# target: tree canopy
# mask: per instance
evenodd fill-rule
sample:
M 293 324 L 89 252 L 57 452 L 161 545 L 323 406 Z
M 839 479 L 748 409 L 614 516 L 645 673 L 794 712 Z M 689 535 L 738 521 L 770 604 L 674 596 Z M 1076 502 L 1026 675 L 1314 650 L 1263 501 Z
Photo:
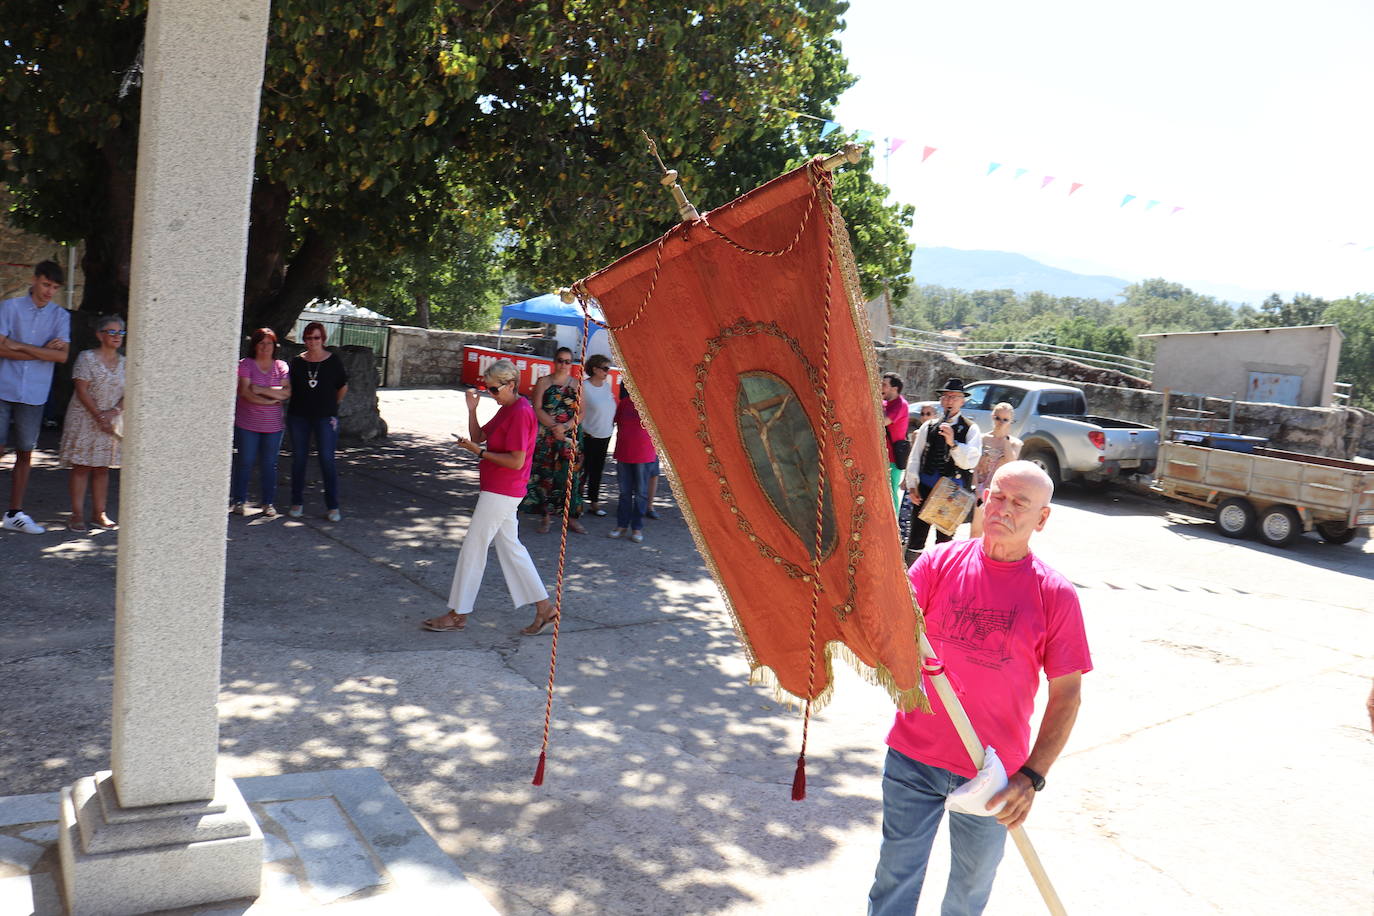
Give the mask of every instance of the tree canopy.
M 340 4 L 332 0 L 279 0 L 273 2 L 262 97 L 245 294 L 245 326 L 287 327 L 307 300 L 326 291 L 365 293 L 400 281 L 432 299 L 472 275 L 480 300 L 490 271 L 504 269 L 538 289 L 564 285 L 667 229 L 676 218 L 640 131 L 655 137 L 700 209 L 716 206 L 830 145 L 819 140 L 818 123 L 791 113 L 826 115 L 851 78 L 835 37 L 847 4 L 838 0 L 710 0 L 673 8 L 621 0 L 548 0 L 507 5 L 461 0 L 385 0 L 377 4 Z M 86 308 L 123 311 L 127 300 L 139 91 L 119 92 L 139 53 L 147 0 L 65 0 L 56 14 L 47 0 L 9 0 L 0 10 L 6 55 L 0 66 L 0 96 L 6 100 L 0 142 L 13 152 L 2 176 L 16 197 L 15 222 L 58 240 L 86 240 Z M 885 203 L 885 190 L 858 168 L 836 180 L 836 196 L 848 218 L 867 291 L 907 274 L 909 210 Z

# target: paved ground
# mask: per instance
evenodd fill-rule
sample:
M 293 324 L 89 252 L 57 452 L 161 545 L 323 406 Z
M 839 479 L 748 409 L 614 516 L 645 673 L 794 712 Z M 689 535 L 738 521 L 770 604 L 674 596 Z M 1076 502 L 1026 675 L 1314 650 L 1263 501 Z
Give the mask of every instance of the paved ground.
M 517 635 L 533 612 L 513 613 L 494 562 L 481 605 L 464 634 L 426 634 L 417 622 L 442 610 L 455 555 L 477 488 L 472 460 L 447 446 L 448 432 L 463 428 L 461 396 L 434 390 L 383 390 L 383 412 L 395 435 L 384 445 L 344 453 L 344 522 L 327 524 L 315 489 L 304 521 L 230 518 L 222 707 L 222 761 L 234 777 L 375 765 L 490 901 L 504 914 L 861 913 L 877 849 L 881 742 L 891 711 L 882 694 L 847 672 L 812 730 L 807 801 L 788 800 L 801 718 L 752 685 L 717 593 L 668 498 L 642 546 L 604 539 L 610 519 L 588 519 L 591 536 L 571 536 L 548 781 L 541 789 L 529 785 L 540 739 L 551 640 Z M 1374 544 L 1363 538 L 1338 548 L 1309 537 L 1286 551 L 1221 539 L 1202 518 L 1125 492 L 1066 490 L 1037 549 L 1080 585 L 1097 668 L 1087 679 L 1081 720 L 1028 827 L 1070 913 L 1368 913 L 1374 900 L 1374 803 L 1366 789 L 1374 747 L 1362 706 L 1374 668 Z M 6 625 L 0 637 L 0 795 L 46 792 L 107 766 L 115 535 L 0 535 Z M 1013 848 L 1008 851 L 988 913 L 1044 912 Z M 66 477 L 46 463 L 36 471 L 29 509 L 43 523 L 59 522 Z M 558 540 L 524 525 L 522 536 L 551 582 Z M 935 865 L 921 913 L 937 913 L 942 865 Z

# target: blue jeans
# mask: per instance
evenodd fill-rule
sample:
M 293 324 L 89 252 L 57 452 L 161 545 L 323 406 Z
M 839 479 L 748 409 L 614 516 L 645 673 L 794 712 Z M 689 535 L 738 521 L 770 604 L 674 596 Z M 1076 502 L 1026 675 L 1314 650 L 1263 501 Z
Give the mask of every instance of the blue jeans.
M 634 531 L 642 530 L 644 513 L 647 508 L 647 490 L 651 463 L 629 463 L 617 462 L 617 478 L 619 495 L 617 509 L 617 527 L 622 528 L 629 528 Z
M 274 504 L 277 484 L 277 459 L 284 431 L 269 433 L 252 432 L 235 426 L 234 431 L 234 443 L 236 450 L 231 481 L 231 503 L 247 503 L 249 484 L 254 466 L 258 466 L 263 505 Z
M 291 506 L 302 505 L 309 452 L 310 438 L 313 433 L 315 439 L 327 510 L 339 509 L 337 471 L 335 454 L 338 438 L 338 421 L 336 416 L 316 419 L 288 415 L 287 420 L 290 430 L 293 453 L 291 471 Z
M 933 843 L 944 809 L 945 798 L 969 779 L 944 769 L 923 764 L 889 747 L 883 775 L 883 836 L 874 883 L 869 894 L 868 916 L 910 916 L 915 912 Z M 988 901 L 996 871 L 1002 857 L 1007 831 L 996 818 L 950 812 L 951 869 L 941 911 L 942 916 L 975 916 L 982 913 Z

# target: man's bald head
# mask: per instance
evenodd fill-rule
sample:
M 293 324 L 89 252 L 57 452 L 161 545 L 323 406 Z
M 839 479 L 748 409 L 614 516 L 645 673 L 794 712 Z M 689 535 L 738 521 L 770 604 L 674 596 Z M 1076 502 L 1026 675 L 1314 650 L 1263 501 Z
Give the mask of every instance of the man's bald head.
M 1054 483 L 1047 473 L 1038 465 L 1026 460 L 1015 460 L 1002 465 L 993 475 L 993 480 L 1006 477 L 1015 477 L 1024 481 L 1030 486 L 1043 491 L 1043 499 L 1039 505 L 1048 506 L 1052 498 L 1054 487 Z
M 1027 554 L 1031 534 L 1042 529 L 1050 513 L 1050 502 L 1053 492 L 1053 481 L 1040 467 L 1028 461 L 1019 460 L 1005 464 L 995 472 L 984 495 L 984 543 L 986 551 L 993 559 L 1008 561 L 1019 560 Z

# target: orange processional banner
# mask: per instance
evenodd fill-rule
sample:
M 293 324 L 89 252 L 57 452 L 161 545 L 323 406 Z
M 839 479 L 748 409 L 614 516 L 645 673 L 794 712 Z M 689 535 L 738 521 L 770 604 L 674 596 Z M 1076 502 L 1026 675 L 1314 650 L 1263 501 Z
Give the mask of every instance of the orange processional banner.
M 831 197 L 831 175 L 814 161 L 664 235 L 576 285 L 577 295 L 599 302 L 641 414 L 672 469 L 673 484 L 693 536 L 729 607 L 755 677 L 771 675 L 783 691 L 822 704 L 833 689 L 831 655 L 846 655 L 871 680 L 883 684 L 901 709 L 929 709 L 921 689 L 919 637 L 923 624 L 905 576 L 891 491 L 874 350 L 846 231 Z

